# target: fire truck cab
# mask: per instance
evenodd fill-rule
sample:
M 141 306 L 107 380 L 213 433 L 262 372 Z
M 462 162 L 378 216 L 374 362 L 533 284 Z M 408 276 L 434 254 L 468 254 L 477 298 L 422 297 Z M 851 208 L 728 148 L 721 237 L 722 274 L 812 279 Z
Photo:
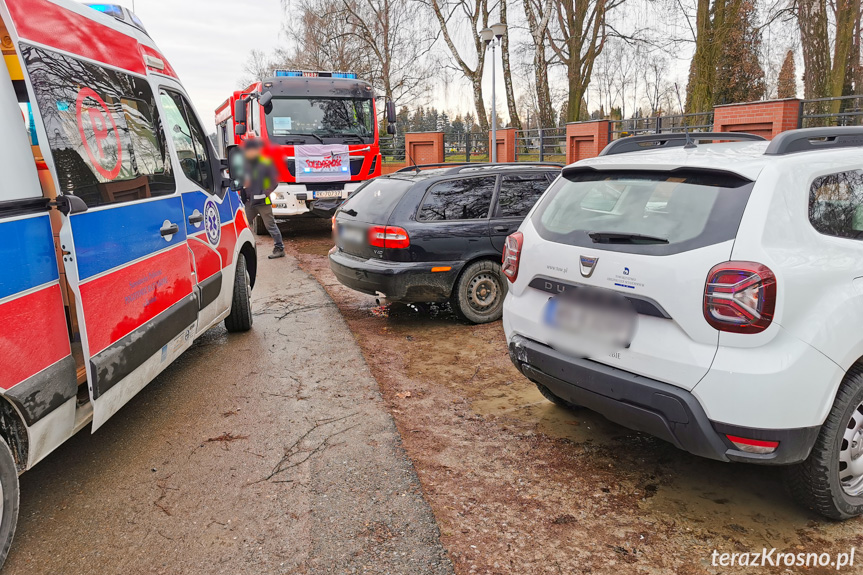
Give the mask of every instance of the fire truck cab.
M 195 342 L 200 334 L 223 321 L 230 332 L 251 329 L 250 294 L 256 271 L 255 240 L 249 230 L 238 194 L 230 189 L 221 161 L 173 68 L 129 11 L 107 4 L 90 6 L 69 0 L 0 0 L 0 120 L 4 129 L 0 144 L 0 170 L 5 184 L 0 189 L 0 566 L 10 549 L 18 514 L 18 475 L 38 463 L 71 436 L 90 424 L 93 433 Z
M 299 216 L 311 213 L 323 217 L 331 217 L 338 205 L 364 182 L 381 174 L 381 160 L 375 94 L 372 86 L 351 73 L 283 70 L 277 70 L 274 77 L 264 79 L 230 96 L 216 111 L 217 138 L 224 152 L 230 144 L 241 144 L 248 138 L 259 138 L 265 142 L 267 152 L 274 161 L 280 174 L 280 185 L 270 196 L 275 217 Z M 251 225 L 256 232 L 264 233 L 259 219 Z

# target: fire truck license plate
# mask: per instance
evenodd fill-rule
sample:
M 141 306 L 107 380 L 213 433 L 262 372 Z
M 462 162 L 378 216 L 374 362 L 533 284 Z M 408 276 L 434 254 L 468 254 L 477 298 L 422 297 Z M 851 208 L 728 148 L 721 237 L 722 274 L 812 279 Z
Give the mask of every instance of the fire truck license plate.
M 335 198 L 341 196 L 341 190 L 322 190 L 318 191 L 313 191 L 313 199 L 326 198 Z

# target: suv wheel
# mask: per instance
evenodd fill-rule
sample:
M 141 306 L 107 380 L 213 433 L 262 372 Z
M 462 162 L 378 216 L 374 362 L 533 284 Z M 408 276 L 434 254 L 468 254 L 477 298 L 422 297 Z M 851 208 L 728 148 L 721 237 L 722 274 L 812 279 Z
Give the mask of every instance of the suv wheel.
M 551 402 L 561 407 L 571 409 L 575 409 L 579 407 L 578 405 L 570 402 L 558 396 L 542 384 L 534 382 L 542 395 Z
M 832 409 L 821 429 L 811 453 L 804 462 L 789 469 L 787 478 L 789 488 L 795 499 L 808 508 L 832 519 L 845 519 L 863 514 L 863 366 L 853 366 L 847 374 L 840 387 Z
M 461 317 L 475 324 L 487 323 L 499 320 L 502 316 L 503 301 L 507 293 L 508 286 L 501 273 L 501 268 L 498 263 L 490 261 L 480 261 L 469 265 L 464 269 L 457 282 L 452 297 L 452 305 L 454 309 Z

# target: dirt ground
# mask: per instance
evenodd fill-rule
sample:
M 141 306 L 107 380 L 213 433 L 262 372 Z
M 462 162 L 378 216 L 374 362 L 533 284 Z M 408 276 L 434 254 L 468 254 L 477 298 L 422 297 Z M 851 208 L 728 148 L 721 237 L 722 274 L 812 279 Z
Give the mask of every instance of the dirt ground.
M 793 553 L 863 551 L 863 519 L 834 524 L 799 508 L 785 494 L 779 469 L 714 462 L 688 455 L 663 442 L 619 427 L 586 410 L 568 411 L 549 403 L 510 365 L 501 323 L 475 327 L 457 321 L 445 306 L 390 314 L 371 297 L 343 288 L 329 271 L 326 255 L 332 243 L 326 227 L 287 234 L 287 247 L 332 296 L 355 336 L 401 433 L 404 447 L 417 469 L 422 489 L 440 527 L 443 542 L 459 574 L 695 574 L 744 572 L 785 573 L 834 573 L 836 568 L 749 567 L 739 571 L 710 565 L 712 552 L 759 552 L 764 548 Z M 855 569 L 842 572 L 863 572 L 863 560 Z

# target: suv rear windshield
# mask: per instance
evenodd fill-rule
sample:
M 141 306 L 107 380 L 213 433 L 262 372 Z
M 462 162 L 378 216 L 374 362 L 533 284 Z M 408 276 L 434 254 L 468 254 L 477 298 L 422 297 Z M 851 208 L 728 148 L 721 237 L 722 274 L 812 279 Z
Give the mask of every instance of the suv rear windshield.
M 340 213 L 348 216 L 358 221 L 369 223 L 386 224 L 393 209 L 407 191 L 413 186 L 414 182 L 398 179 L 379 178 L 370 181 L 356 191 L 341 207 Z
M 659 255 L 677 253 L 726 241 L 735 237 L 753 185 L 751 181 L 731 173 L 690 170 L 658 171 L 590 171 L 567 172 L 549 189 L 532 217 L 532 222 L 542 238 L 553 242 L 613 251 Z

